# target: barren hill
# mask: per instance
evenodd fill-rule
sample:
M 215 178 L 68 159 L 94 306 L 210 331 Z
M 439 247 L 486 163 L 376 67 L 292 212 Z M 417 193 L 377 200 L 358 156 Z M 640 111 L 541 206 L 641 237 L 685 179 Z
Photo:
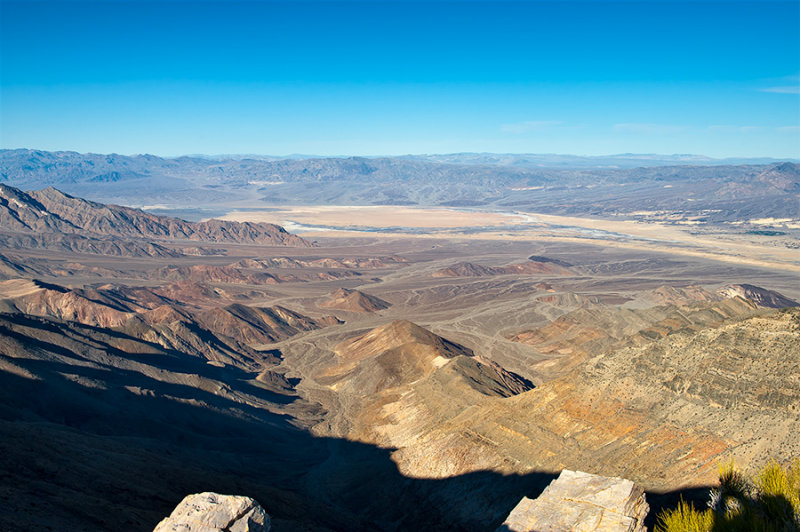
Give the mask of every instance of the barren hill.
M 100 301 L 88 297 L 83 293 L 35 280 L 13 279 L 0 282 L 0 309 L 7 312 L 13 311 L 31 315 L 44 316 L 76 321 L 84 324 L 111 327 L 121 325 L 133 316 L 132 310 L 117 305 L 111 300 Z
M 471 350 L 447 340 L 411 322 L 402 320 L 393 322 L 336 345 L 337 362 L 318 374 L 315 380 L 335 391 L 341 408 L 334 414 L 344 435 L 359 438 L 385 445 L 399 444 L 394 428 L 411 437 L 423 437 L 403 425 L 425 425 L 488 399 L 515 395 L 533 387 L 530 382 L 475 354 Z M 424 408 L 424 398 L 436 397 L 437 408 Z
M 444 339 L 409 321 L 401 320 L 375 329 L 365 334 L 337 345 L 335 350 L 339 357 L 340 363 L 324 371 L 323 378 L 326 382 L 337 382 L 336 389 L 348 388 L 352 393 L 363 395 L 372 393 L 418 379 L 429 374 L 452 358 L 459 356 L 471 356 L 472 352 L 464 347 Z
M 358 290 L 352 290 L 344 288 L 340 288 L 331 294 L 329 300 L 322 303 L 318 306 L 328 308 L 360 313 L 368 313 L 386 309 L 391 306 L 389 303 L 377 297 L 367 294 Z

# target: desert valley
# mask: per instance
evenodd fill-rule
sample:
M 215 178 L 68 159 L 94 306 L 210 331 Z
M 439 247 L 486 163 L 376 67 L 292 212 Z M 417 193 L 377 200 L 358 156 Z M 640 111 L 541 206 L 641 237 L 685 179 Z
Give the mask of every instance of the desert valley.
M 523 497 L 535 498 L 564 469 L 630 479 L 646 491 L 651 527 L 658 509 L 674 506 L 679 496 L 702 502 L 720 464 L 732 458 L 746 471 L 800 457 L 800 170 L 794 162 L 771 161 L 579 160 L 557 162 L 475 154 L 413 158 L 217 159 L 108 156 L 7 149 L 0 154 L 0 443 L 0 530 L 150 530 L 187 495 L 206 491 L 251 496 L 270 514 L 273 530 L 495 530 Z

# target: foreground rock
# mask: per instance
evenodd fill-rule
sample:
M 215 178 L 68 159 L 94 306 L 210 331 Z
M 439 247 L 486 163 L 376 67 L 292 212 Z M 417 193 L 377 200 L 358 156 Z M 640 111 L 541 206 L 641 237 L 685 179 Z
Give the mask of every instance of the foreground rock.
M 533 531 L 541 532 L 552 531 L 643 532 L 645 528 L 643 522 L 649 510 L 643 490 L 631 481 L 619 478 L 611 478 L 575 471 L 564 470 L 557 479 L 553 481 L 536 500 L 525 498 L 516 506 L 498 531 L 524 532 Z
M 184 498 L 171 514 L 157 525 L 153 532 L 179 531 L 184 532 L 210 532 L 214 531 L 237 532 L 267 532 L 271 529 L 270 518 L 259 504 L 250 497 L 222 495 L 209 492 L 190 495 Z

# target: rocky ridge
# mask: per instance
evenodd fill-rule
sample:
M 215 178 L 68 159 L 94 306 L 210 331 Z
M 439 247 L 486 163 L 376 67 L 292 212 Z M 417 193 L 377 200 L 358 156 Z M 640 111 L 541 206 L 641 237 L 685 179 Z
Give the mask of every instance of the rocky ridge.
M 113 236 L 125 238 L 167 240 L 182 240 L 221 243 L 243 243 L 276 246 L 311 246 L 308 242 L 274 224 L 211 220 L 203 222 L 192 222 L 150 214 L 138 209 L 98 203 L 71 196 L 52 187 L 27 193 L 0 183 L 0 226 L 6 231 L 38 234 L 43 233 L 74 234 L 82 236 L 99 235 L 105 237 Z
M 788 298 L 775 291 L 748 284 L 740 284 L 736 285 L 729 285 L 720 289 L 719 292 L 723 297 L 741 297 L 755 302 L 759 307 L 766 308 L 777 308 L 796 307 L 800 306 L 798 302 Z
M 0 282 L 0 313 L 14 313 L 68 321 L 90 326 L 112 328 L 169 350 L 180 352 L 216 363 L 252 367 L 254 361 L 261 359 L 275 360 L 271 355 L 258 354 L 252 347 L 284 340 L 298 333 L 340 323 L 335 317 L 311 318 L 279 306 L 267 307 L 252 307 L 231 301 L 227 294 L 204 285 L 181 282 L 150 288 L 145 287 L 127 288 L 108 286 L 95 288 L 73 289 L 36 280 L 12 279 Z

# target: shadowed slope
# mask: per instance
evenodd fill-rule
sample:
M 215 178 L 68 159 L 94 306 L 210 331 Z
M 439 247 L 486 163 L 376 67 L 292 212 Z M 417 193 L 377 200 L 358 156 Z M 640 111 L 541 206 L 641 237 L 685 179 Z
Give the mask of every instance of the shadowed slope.
M 753 301 L 759 306 L 765 308 L 775 308 L 798 307 L 800 303 L 786 297 L 775 291 L 748 284 L 743 284 L 739 285 L 729 285 L 719 290 L 720 293 L 728 297 L 734 297 L 738 296 Z
M 548 474 L 503 476 L 485 471 L 446 480 L 411 479 L 400 475 L 387 450 L 334 438 L 316 438 L 297 427 L 319 420 L 319 407 L 267 389 L 251 372 L 235 367 L 213 367 L 179 353 L 166 351 L 127 336 L 60 321 L 0 314 L 0 471 L 6 480 L 0 488 L 5 510 L 0 513 L 0 529 L 149 530 L 187 494 L 205 491 L 246 494 L 260 501 L 274 519 L 274 530 L 483 530 L 495 528 L 523 495 L 534 496 L 553 478 Z

